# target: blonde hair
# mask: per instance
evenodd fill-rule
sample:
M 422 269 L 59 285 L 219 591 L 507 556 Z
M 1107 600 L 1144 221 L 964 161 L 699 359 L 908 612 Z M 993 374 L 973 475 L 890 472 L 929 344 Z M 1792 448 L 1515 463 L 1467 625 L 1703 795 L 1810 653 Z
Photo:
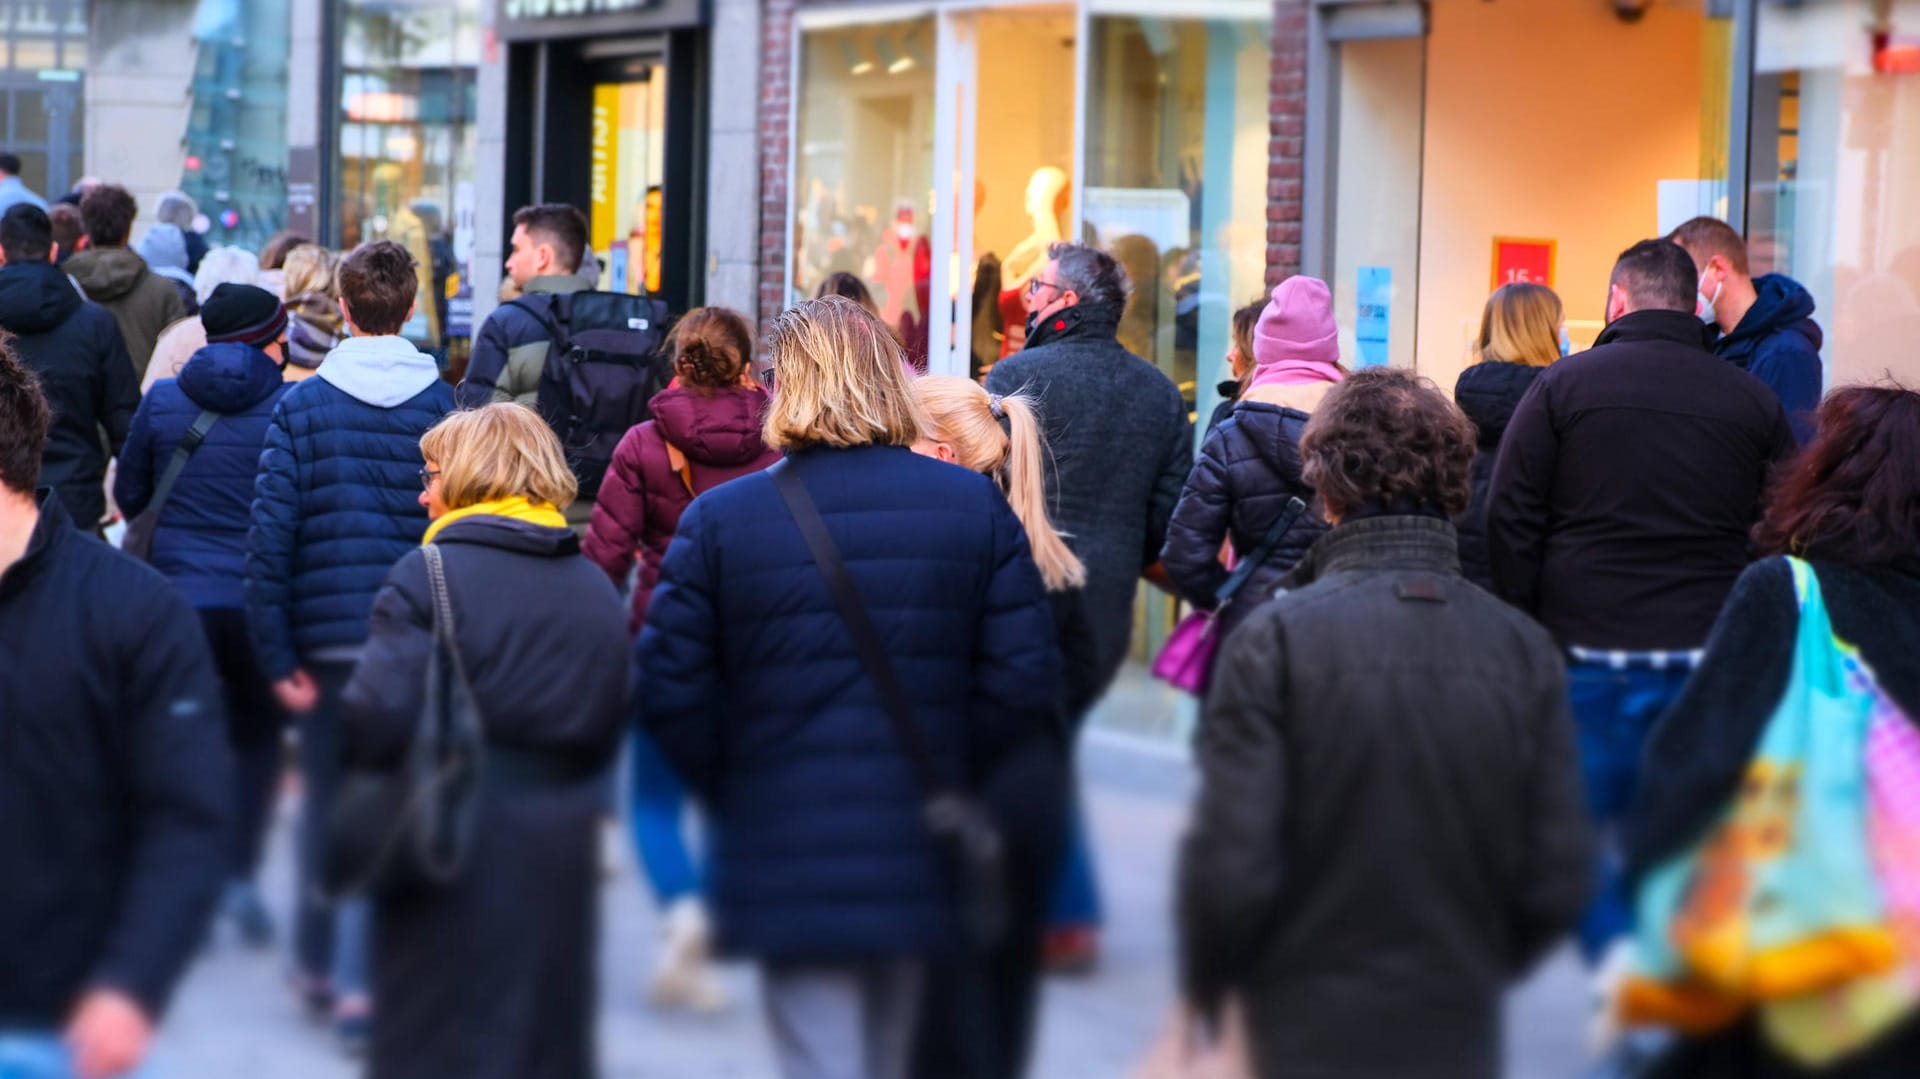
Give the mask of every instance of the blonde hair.
M 334 252 L 315 244 L 304 244 L 287 253 L 283 266 L 284 291 L 288 298 L 309 294 L 338 298 L 336 273 L 339 257 Z
M 923 376 L 912 383 L 912 389 L 927 417 L 927 437 L 951 445 L 959 465 L 997 479 L 1028 536 L 1033 555 L 1047 591 L 1056 592 L 1079 587 L 1085 583 L 1085 569 L 1051 521 L 1046 505 L 1045 486 L 1046 446 L 1033 400 L 1021 393 L 995 399 L 978 384 L 958 376 Z M 1007 420 L 1005 430 L 994 411 L 996 404 Z
M 577 495 L 577 482 L 566 461 L 561 444 L 545 421 L 532 410 L 514 403 L 495 403 L 476 409 L 451 412 L 421 438 L 422 456 L 439 467 L 440 496 L 450 510 L 516 496 L 563 510 Z
M 1488 298 L 1474 352 L 1476 362 L 1507 362 L 1539 367 L 1547 366 L 1561 357 L 1559 331 L 1563 316 L 1562 302 L 1552 289 L 1535 283 L 1517 282 L 1501 286 Z
M 855 302 L 842 296 L 827 296 L 800 303 L 781 314 L 773 324 L 769 347 L 775 390 L 762 433 L 768 446 L 782 451 L 817 446 L 844 448 L 871 445 L 909 446 L 918 440 L 924 421 L 905 374 L 903 350 L 884 324 Z

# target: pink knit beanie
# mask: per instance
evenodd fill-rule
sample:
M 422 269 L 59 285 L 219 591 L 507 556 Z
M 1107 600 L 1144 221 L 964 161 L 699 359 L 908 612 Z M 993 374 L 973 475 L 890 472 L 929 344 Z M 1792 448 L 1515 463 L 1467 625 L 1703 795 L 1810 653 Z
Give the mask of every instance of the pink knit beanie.
M 1253 339 L 1253 359 L 1257 367 L 1296 363 L 1336 365 L 1339 359 L 1338 332 L 1333 315 L 1330 289 L 1323 280 L 1302 275 L 1295 275 L 1284 280 L 1272 290 L 1271 299 L 1258 320 Z

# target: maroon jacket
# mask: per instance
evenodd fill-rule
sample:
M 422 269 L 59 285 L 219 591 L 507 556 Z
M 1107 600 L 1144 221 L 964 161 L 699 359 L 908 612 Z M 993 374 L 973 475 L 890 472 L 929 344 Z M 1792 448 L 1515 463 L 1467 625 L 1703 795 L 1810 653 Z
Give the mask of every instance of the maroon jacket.
M 659 576 L 661 560 L 675 533 L 681 515 L 696 494 L 772 465 L 781 456 L 762 442 L 761 429 L 768 398 L 759 388 L 732 387 L 719 392 L 677 387 L 663 391 L 651 400 L 652 419 L 629 430 L 618 445 L 595 506 L 582 548 L 586 556 L 606 571 L 616 584 L 623 586 L 638 554 L 641 570 L 632 595 L 631 630 L 637 634 Z M 675 470 L 669 452 L 670 443 L 685 459 L 686 475 Z

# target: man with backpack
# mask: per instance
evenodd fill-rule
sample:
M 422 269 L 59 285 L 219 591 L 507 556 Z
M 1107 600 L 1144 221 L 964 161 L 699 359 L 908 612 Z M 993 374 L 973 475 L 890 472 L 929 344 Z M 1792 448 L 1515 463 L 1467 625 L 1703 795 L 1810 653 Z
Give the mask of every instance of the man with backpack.
M 579 499 L 568 511 L 569 520 L 583 526 L 618 442 L 628 428 L 649 418 L 647 402 L 671 380 L 671 362 L 665 351 L 666 305 L 647 297 L 594 291 L 578 272 L 588 247 L 588 222 L 582 211 L 568 204 L 548 203 L 524 207 L 516 212 L 506 270 L 522 296 L 494 310 L 475 338 L 468 367 L 455 395 L 462 409 L 513 401 L 539 411 L 561 439 L 579 484 Z

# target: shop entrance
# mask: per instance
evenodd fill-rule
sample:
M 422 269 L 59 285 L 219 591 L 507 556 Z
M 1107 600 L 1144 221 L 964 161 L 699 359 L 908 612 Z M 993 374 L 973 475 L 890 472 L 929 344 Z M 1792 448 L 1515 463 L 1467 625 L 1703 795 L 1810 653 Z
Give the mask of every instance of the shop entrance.
M 1433 0 L 1429 3 L 1335 3 L 1314 8 L 1307 160 L 1311 165 L 1303 256 L 1306 272 L 1326 277 L 1333 288 L 1344 357 L 1352 364 L 1413 366 L 1449 390 L 1468 362 L 1486 296 L 1508 280 L 1540 280 L 1560 293 L 1574 348 L 1587 347 L 1602 327 L 1607 278 L 1618 252 L 1700 213 L 1729 216 L 1729 161 L 1735 4 L 1658 0 L 1631 22 L 1606 4 L 1570 4 L 1560 0 Z

